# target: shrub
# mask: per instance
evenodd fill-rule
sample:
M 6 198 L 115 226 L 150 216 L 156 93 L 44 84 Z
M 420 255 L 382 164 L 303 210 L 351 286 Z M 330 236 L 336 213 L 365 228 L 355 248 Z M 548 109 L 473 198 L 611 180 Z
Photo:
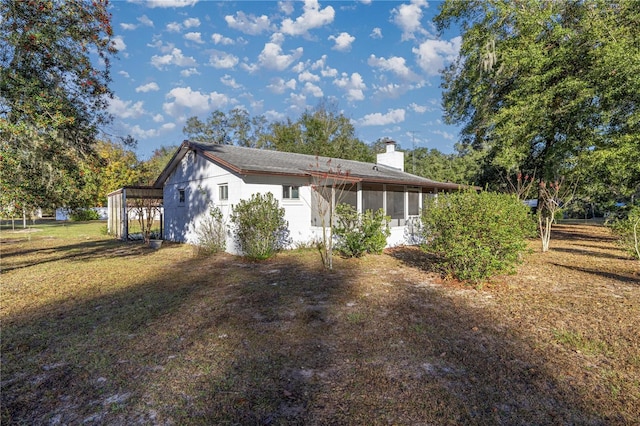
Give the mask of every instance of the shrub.
M 212 254 L 225 251 L 226 247 L 226 229 L 221 210 L 218 207 L 211 205 L 209 210 L 209 214 L 200 222 L 196 231 L 196 246 L 199 253 L 204 254 Z
M 632 256 L 637 259 L 640 259 L 640 207 L 634 207 L 629 210 L 627 214 L 614 220 L 610 225 L 611 229 L 619 238 L 619 244 Z
M 82 221 L 99 220 L 100 216 L 98 212 L 92 209 L 75 209 L 70 212 L 69 217 L 70 221 Z
M 234 226 L 235 238 L 242 252 L 248 257 L 254 259 L 267 259 L 290 244 L 288 223 L 284 218 L 284 208 L 280 208 L 278 202 L 270 192 L 265 195 L 259 194 L 253 194 L 249 200 L 243 200 L 232 208 L 231 221 Z
M 512 272 L 527 247 L 526 237 L 535 236 L 535 224 L 529 213 L 529 208 L 513 195 L 469 190 L 461 192 L 443 195 L 427 201 L 422 214 L 425 242 L 422 249 L 440 259 L 443 273 L 465 281 L 480 282 L 497 273 Z
M 360 257 L 367 253 L 380 254 L 386 246 L 387 238 L 390 234 L 389 225 L 389 218 L 385 216 L 382 209 L 375 212 L 368 210 L 361 214 L 349 204 L 339 204 L 336 208 L 337 223 L 334 227 L 334 232 L 337 238 L 336 249 L 344 255 L 350 257 Z

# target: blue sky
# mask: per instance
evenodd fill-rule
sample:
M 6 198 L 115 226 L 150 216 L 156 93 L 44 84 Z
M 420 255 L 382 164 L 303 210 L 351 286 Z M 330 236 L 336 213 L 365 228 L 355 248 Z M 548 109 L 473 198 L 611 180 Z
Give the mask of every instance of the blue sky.
M 108 131 L 117 136 L 130 134 L 138 140 L 137 153 L 142 160 L 148 158 L 155 149 L 163 145 L 176 145 L 185 139 L 182 129 L 187 118 L 197 116 L 203 120 L 216 109 L 227 112 L 234 108 L 244 108 L 251 116 L 264 115 L 270 121 L 298 118 L 305 109 L 315 107 L 323 99 L 336 103 L 339 110 L 351 119 L 361 140 L 370 143 L 381 137 L 391 137 L 405 148 L 426 147 L 452 153 L 459 128 L 442 123 L 441 95 L 439 70 L 455 58 L 459 49 L 460 37 L 455 31 L 438 37 L 431 21 L 440 3 L 422 0 L 392 1 L 216 1 L 178 0 L 113 1 L 111 8 L 115 42 L 120 51 L 112 66 L 114 98 L 109 108 L 115 119 Z

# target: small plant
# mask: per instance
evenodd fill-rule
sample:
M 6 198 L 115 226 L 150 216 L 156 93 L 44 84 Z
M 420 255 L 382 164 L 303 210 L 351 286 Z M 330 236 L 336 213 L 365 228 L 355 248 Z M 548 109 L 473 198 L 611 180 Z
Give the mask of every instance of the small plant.
M 337 222 L 334 228 L 334 232 L 337 238 L 336 248 L 345 256 L 350 257 L 360 257 L 367 253 L 380 254 L 386 246 L 387 239 L 390 234 L 389 225 L 390 218 L 384 215 L 382 208 L 375 212 L 368 210 L 363 213 L 358 213 L 353 206 L 346 204 L 339 204 L 336 208 Z
M 199 253 L 204 254 L 212 254 L 225 251 L 226 247 L 226 228 L 222 212 L 217 206 L 211 205 L 207 216 L 200 222 L 198 227 L 196 230 L 196 246 Z
M 94 210 L 89 208 L 90 209 L 75 209 L 69 213 L 69 217 L 71 221 L 82 221 L 99 220 L 100 216 L 98 212 Z
M 277 252 L 287 247 L 290 243 L 288 223 L 284 218 L 285 210 L 279 206 L 278 202 L 270 192 L 265 195 L 259 194 L 253 194 L 249 200 L 241 200 L 232 210 L 231 218 L 234 228 L 235 238 L 242 253 L 253 259 L 266 259 L 272 256 Z
M 628 211 L 627 217 L 622 217 L 615 220 L 610 224 L 611 229 L 619 238 L 619 244 L 631 255 L 640 261 L 640 207 L 634 207 Z
M 535 225 L 529 213 L 529 208 L 514 195 L 485 192 L 478 193 L 472 189 L 461 192 L 442 195 L 437 198 L 428 200 L 423 211 L 423 230 L 426 243 L 422 246 L 423 250 L 438 257 L 444 273 L 464 281 L 479 283 L 497 273 L 512 272 L 527 248 L 526 238 L 535 235 Z

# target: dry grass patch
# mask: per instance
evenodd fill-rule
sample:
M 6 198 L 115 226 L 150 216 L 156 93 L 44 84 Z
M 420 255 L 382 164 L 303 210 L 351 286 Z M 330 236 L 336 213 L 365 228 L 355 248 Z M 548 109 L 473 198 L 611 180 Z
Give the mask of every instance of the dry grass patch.
M 331 424 L 633 424 L 640 415 L 640 347 L 636 324 L 640 313 L 639 263 L 626 259 L 603 227 L 560 226 L 550 253 L 533 253 L 516 276 L 505 276 L 480 290 L 440 280 L 417 250 L 408 247 L 361 259 L 336 259 L 335 272 L 324 271 L 314 251 L 292 251 L 255 264 L 233 256 L 196 257 L 188 246 L 166 244 L 157 252 L 136 244 L 125 244 L 98 237 L 48 236 L 46 230 L 29 240 L 2 232 L 2 422 L 9 424 Z

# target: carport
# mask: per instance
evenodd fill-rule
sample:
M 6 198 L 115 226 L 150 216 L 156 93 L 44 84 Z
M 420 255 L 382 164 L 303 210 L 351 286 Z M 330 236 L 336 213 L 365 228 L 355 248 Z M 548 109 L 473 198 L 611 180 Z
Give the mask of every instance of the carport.
M 132 237 L 138 234 L 130 232 L 139 229 L 138 233 L 143 237 L 142 228 L 142 224 L 147 221 L 151 221 L 151 224 L 159 223 L 159 239 L 161 239 L 163 234 L 163 213 L 162 209 L 163 201 L 163 189 L 145 186 L 128 186 L 119 189 L 108 194 L 108 233 L 116 238 L 124 240 L 137 239 L 141 239 Z

